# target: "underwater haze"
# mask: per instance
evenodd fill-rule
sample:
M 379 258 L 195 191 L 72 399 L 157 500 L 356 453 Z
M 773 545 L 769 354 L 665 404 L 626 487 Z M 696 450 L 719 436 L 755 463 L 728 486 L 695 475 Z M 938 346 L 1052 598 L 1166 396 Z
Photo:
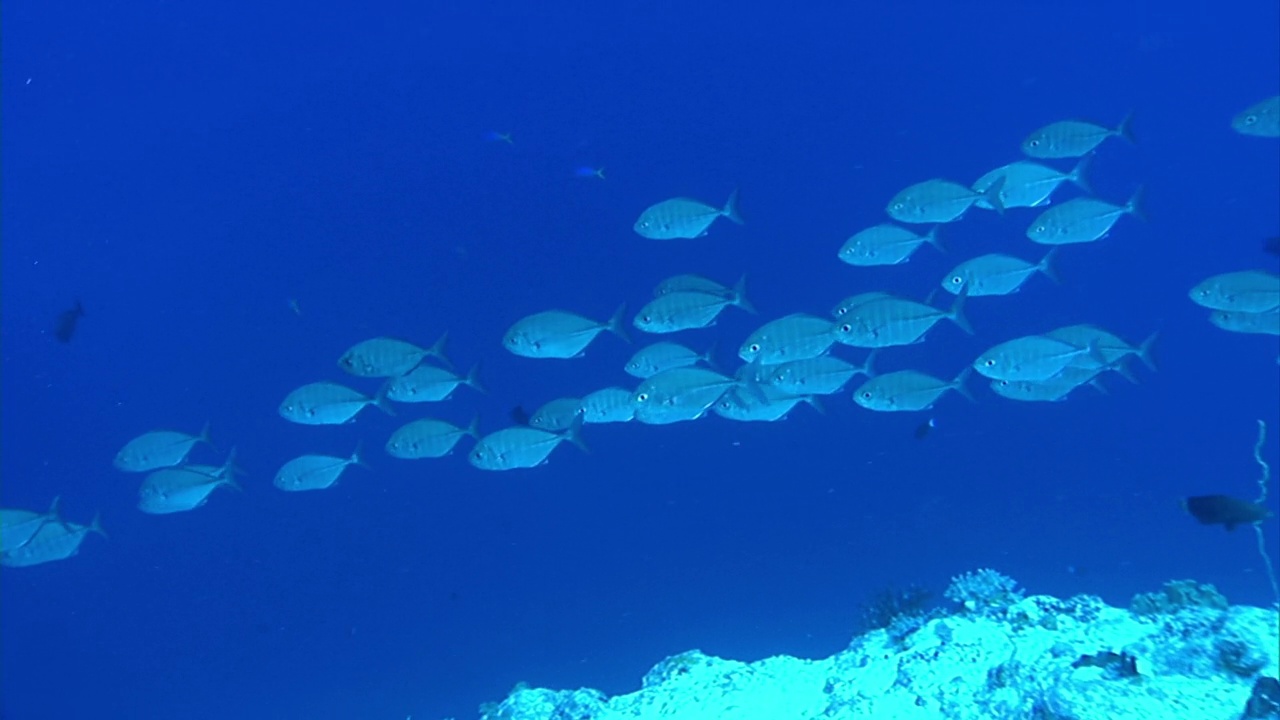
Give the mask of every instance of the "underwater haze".
M 1274 335 L 1224 332 L 1187 293 L 1209 275 L 1280 265 L 1265 244 L 1280 232 L 1280 141 L 1233 131 L 1233 116 L 1280 91 L 1280 11 L 1275 3 L 1040 2 L 751 4 L 634 2 L 295 4 L 267 3 L 4 3 L 3 19 L 0 505 L 43 512 L 57 496 L 66 521 L 103 526 L 66 560 L 0 570 L 3 718 L 471 719 L 518 683 L 630 693 L 657 660 L 693 648 L 731 659 L 826 656 L 848 645 L 868 598 L 887 586 L 943 588 L 958 573 L 990 566 L 1038 594 L 1095 593 L 1116 606 L 1175 577 L 1212 583 L 1235 604 L 1275 603 L 1252 530 L 1200 525 L 1181 506 L 1187 495 L 1258 496 L 1257 420 L 1268 427 L 1260 458 L 1280 467 L 1280 348 Z M 1061 402 L 1018 402 L 995 394 L 979 374 L 923 412 L 872 412 L 849 399 L 863 378 L 780 421 L 587 424 L 583 452 L 565 442 L 539 467 L 492 473 L 469 464 L 470 437 L 441 459 L 399 460 L 383 449 L 396 427 L 427 416 L 465 426 L 477 413 L 483 435 L 513 424 L 512 410 L 636 381 L 621 369 L 634 352 L 655 339 L 683 341 L 732 375 L 739 346 L 760 324 L 800 311 L 824 317 L 843 296 L 876 290 L 924 300 L 953 266 L 980 253 L 1005 252 L 1036 262 L 1049 250 L 1024 234 L 1041 209 L 971 210 L 903 264 L 855 268 L 836 256 L 850 234 L 885 221 L 888 201 L 910 184 L 943 177 L 965 184 L 1021 158 L 1023 138 L 1054 121 L 1080 119 L 1112 129 L 1131 113 L 1134 142 L 1109 137 L 1090 154 L 1092 194 L 1120 206 L 1141 186 L 1146 220 L 1123 216 L 1104 239 L 1063 247 L 1053 263 L 1060 283 L 1034 276 L 1015 294 L 965 299 L 972 335 L 944 320 L 922 342 L 878 351 L 876 370 L 916 369 L 949 380 L 997 342 L 1085 322 L 1137 344 L 1154 333 L 1154 372 L 1138 361 Z M 330 380 L 373 394 L 380 382 L 344 373 L 337 360 L 356 342 L 384 335 L 428 346 L 448 332 L 447 354 L 460 372 L 478 364 L 484 393 L 460 386 L 446 402 L 364 409 L 352 423 L 308 427 L 280 417 L 281 400 L 305 383 Z M 196 433 L 208 422 L 211 442 L 193 449 L 191 462 L 220 466 L 234 446 L 242 492 L 222 487 L 193 511 L 151 515 L 138 510 L 141 475 L 119 471 L 111 461 L 130 439 L 158 428 Z M 660 337 L 630 323 L 661 280 L 685 272 L 731 284 L 744 274 L 755 315 L 729 307 L 711 327 Z M 523 316 L 558 308 L 603 322 L 624 302 L 630 344 L 606 331 L 575 359 L 534 359 L 507 352 L 503 333 Z M 742 224 L 717 219 L 702 237 L 657 241 L 632 229 L 646 207 L 682 196 L 719 208 L 736 189 Z M 283 463 L 306 452 L 346 457 L 360 444 L 364 461 L 322 492 L 282 492 L 272 482 Z M 1260 524 L 1273 558 L 1280 558 L 1280 523 Z M 861 365 L 867 350 L 837 346 L 834 354 Z M 1084 193 L 1066 185 L 1048 207 Z M 73 334 L 58 328 L 79 301 Z M 1265 506 L 1280 513 L 1274 479 Z

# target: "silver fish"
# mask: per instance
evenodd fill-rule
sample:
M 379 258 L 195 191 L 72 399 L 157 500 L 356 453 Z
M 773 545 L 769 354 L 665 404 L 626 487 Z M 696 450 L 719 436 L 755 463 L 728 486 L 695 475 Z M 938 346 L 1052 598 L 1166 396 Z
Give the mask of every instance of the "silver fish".
M 804 313 L 795 313 L 767 323 L 750 334 L 740 347 L 738 353 L 739 358 L 748 363 L 756 362 L 766 365 L 821 356 L 827 352 L 836 341 L 834 322 L 825 318 Z
M 1005 295 L 1015 292 L 1034 274 L 1041 273 L 1058 283 L 1052 263 L 1059 249 L 1055 246 L 1037 263 L 1031 263 L 1009 255 L 994 253 L 967 260 L 954 268 L 943 279 L 940 286 L 948 292 L 956 295 L 965 290 L 970 297 Z
M 350 388 L 334 383 L 325 381 L 305 385 L 289 393 L 279 407 L 279 414 L 285 419 L 296 423 L 310 425 L 332 425 L 353 422 L 358 413 L 366 407 L 375 406 L 389 415 L 395 415 L 394 411 L 387 403 L 384 395 L 380 394 L 370 397 Z
M 596 424 L 628 422 L 634 418 L 635 409 L 632 403 L 632 391 L 622 387 L 607 387 L 584 396 L 582 400 L 583 422 L 589 424 Z
M 1104 368 L 1085 368 L 1074 366 L 1068 366 L 1049 378 L 1039 381 L 1017 380 L 991 380 L 990 385 L 993 392 L 1008 399 L 1025 402 L 1059 402 L 1065 400 L 1077 388 L 1086 384 L 1094 386 L 1099 392 L 1107 393 L 1097 378 Z
M 607 330 L 626 341 L 630 341 L 622 325 L 625 308 L 624 304 L 618 308 L 608 321 L 598 322 L 570 312 L 558 310 L 545 311 L 528 316 L 518 321 L 509 328 L 503 338 L 503 345 L 515 355 L 532 358 L 547 358 L 564 359 L 581 357 L 589 344 L 602 332 Z
M 1020 380 L 1041 381 L 1049 379 L 1082 356 L 1091 355 L 1105 366 L 1105 359 L 1100 356 L 1094 344 L 1082 349 L 1069 343 L 1039 335 L 1016 338 L 997 345 L 984 352 L 974 361 L 973 366 L 980 374 L 991 379 L 1016 381 Z
M 738 191 L 734 190 L 723 208 L 716 208 L 694 199 L 680 197 L 660 202 L 646 209 L 634 224 L 634 231 L 645 238 L 661 240 L 698 238 L 705 235 L 709 227 L 720 217 L 726 217 L 738 224 L 744 224 L 738 209 Z
M 1072 158 L 1083 156 L 1093 150 L 1109 137 L 1120 137 L 1131 143 L 1135 142 L 1131 129 L 1132 115 L 1125 118 L 1116 128 L 1108 128 L 1089 122 L 1070 120 L 1051 123 L 1030 134 L 1022 143 L 1022 150 L 1028 156 L 1041 159 Z
M 150 514 L 164 514 L 189 511 L 205 504 L 209 495 L 217 488 L 226 485 L 238 490 L 242 489 L 235 479 L 234 450 L 232 450 L 224 467 L 213 472 L 209 472 L 202 468 L 186 467 L 166 468 L 150 473 L 140 487 L 138 509 Z
M 832 309 L 831 314 L 834 318 L 841 318 L 853 308 L 870 301 L 888 297 L 892 297 L 890 293 L 877 291 L 863 293 L 845 298 Z
M 640 349 L 629 359 L 623 369 L 630 375 L 640 379 L 645 379 L 665 370 L 695 365 L 701 362 L 711 365 L 711 356 L 714 346 L 705 353 L 700 354 L 680 344 L 672 342 L 658 342 Z
M 1156 371 L 1157 367 L 1153 353 L 1155 343 L 1160 335 L 1155 331 L 1136 347 L 1110 332 L 1094 325 L 1080 324 L 1060 328 L 1044 333 L 1045 337 L 1065 342 L 1080 349 L 1094 348 L 1095 354 L 1086 354 L 1074 359 L 1069 367 L 1103 370 L 1114 370 L 1129 377 L 1120 362 L 1130 356 L 1135 356 L 1150 369 Z
M 877 351 L 873 350 L 862 366 L 857 366 L 839 358 L 829 355 L 787 362 L 765 368 L 767 375 L 764 381 L 767 386 L 792 396 L 828 395 L 838 392 L 856 375 L 874 376 L 873 365 Z
M 867 409 L 884 412 L 925 410 L 931 408 L 939 397 L 952 389 L 972 401 L 972 396 L 968 393 L 964 383 L 973 368 L 965 368 L 950 382 L 913 370 L 897 371 L 871 378 L 854 392 L 853 399 L 859 405 Z
M 972 186 L 973 191 L 986 193 L 997 180 L 1004 179 L 1004 184 L 999 193 L 1002 205 L 1006 208 L 1019 207 L 1038 207 L 1049 203 L 1051 195 L 1065 182 L 1070 182 L 1088 194 L 1093 194 L 1088 182 L 1087 173 L 1092 161 L 1092 155 L 1085 155 L 1070 172 L 1065 173 L 1036 162 L 1020 161 L 1008 164 L 984 174 Z M 975 206 L 984 209 L 994 209 L 984 197 L 974 202 Z
M 467 386 L 483 393 L 485 389 L 479 380 L 479 365 L 474 365 L 465 377 L 461 377 L 449 369 L 428 365 L 420 365 L 402 376 L 390 379 L 384 389 L 385 396 L 391 400 L 404 403 L 427 402 L 436 402 L 448 399 L 458 386 Z
M 823 412 L 821 402 L 812 395 L 800 395 L 788 393 L 777 388 L 762 386 L 763 398 L 758 396 L 739 387 L 732 388 L 711 406 L 714 413 L 726 419 L 742 422 L 772 422 L 785 419 L 793 408 L 802 402 L 808 404 L 818 411 Z
M 984 198 L 997 211 L 1003 212 L 1000 196 L 1004 180 L 998 180 L 984 193 L 979 193 L 961 184 L 943 179 L 932 179 L 906 188 L 894 196 L 886 207 L 887 214 L 892 218 L 901 222 L 917 224 L 926 223 L 946 223 L 960 219 L 978 200 Z
M 1145 221 L 1141 206 L 1143 190 L 1140 186 L 1125 205 L 1119 206 L 1091 198 L 1076 198 L 1046 210 L 1031 223 L 1026 232 L 1028 238 L 1040 244 L 1057 245 L 1091 242 L 1104 238 L 1123 215 L 1132 215 Z
M 706 293 L 695 291 L 674 291 L 659 296 L 642 307 L 633 319 L 633 325 L 644 332 L 660 334 L 707 327 L 714 323 L 719 314 L 726 308 L 732 306 L 754 313 L 754 308 L 746 298 L 743 278 L 728 295 Z
M 321 455 L 304 455 L 286 462 L 278 471 L 273 481 L 275 486 L 281 490 L 293 492 L 325 489 L 334 486 L 348 466 L 355 465 L 367 467 L 360 457 L 360 447 L 357 447 L 349 458 Z
M 159 430 L 146 433 L 131 440 L 117 453 L 114 462 L 115 468 L 128 472 L 143 472 L 182 464 L 195 445 L 202 443 L 210 444 L 208 423 L 199 434 L 193 435 L 177 431 Z
M 578 398 L 567 397 L 552 400 L 538 408 L 529 418 L 529 426 L 551 432 L 559 432 L 567 429 L 583 414 L 582 399 Z
M 648 424 L 665 424 L 694 420 L 702 417 L 721 396 L 731 388 L 738 386 L 744 382 L 710 370 L 693 367 L 670 369 L 647 379 L 638 386 L 632 396 L 636 420 Z
M 91 532 L 107 537 L 100 524 L 100 514 L 96 514 L 89 525 L 80 525 L 65 521 L 45 523 L 24 545 L 0 554 L 0 565 L 11 567 L 26 567 L 69 558 L 77 554 L 82 544 Z
M 1280 275 L 1264 270 L 1248 270 L 1215 275 L 1197 284 L 1190 292 L 1191 301 L 1208 309 L 1252 313 L 1268 312 L 1280 307 Z
M 402 340 L 386 337 L 379 337 L 363 341 L 350 348 L 339 358 L 338 365 L 347 372 L 358 377 L 395 377 L 403 375 L 418 366 L 428 357 L 433 357 L 451 368 L 452 364 L 443 352 L 449 336 L 446 332 L 438 341 L 426 349 Z
M 967 293 L 962 291 L 948 310 L 944 310 L 911 300 L 888 295 L 866 301 L 851 308 L 835 323 L 835 340 L 841 344 L 858 347 L 873 348 L 909 345 L 922 341 L 926 333 L 942 319 L 947 319 L 969 334 L 973 334 L 973 330 L 963 312 Z
M 718 296 L 728 299 L 737 299 L 740 305 L 745 298 L 746 276 L 742 276 L 732 288 L 715 281 L 695 274 L 684 274 L 668 278 L 660 283 L 654 288 L 654 296 L 658 297 L 675 292 L 695 292 Z M 743 308 L 754 312 L 747 303 Z
M 944 250 L 937 238 L 937 226 L 932 227 L 926 234 L 920 235 L 894 224 L 883 223 L 861 231 L 848 238 L 837 253 L 838 258 L 847 264 L 864 267 L 900 264 L 907 261 L 922 244 L 929 244 L 940 250 Z
M 1231 124 L 1233 129 L 1240 134 L 1261 137 L 1280 137 L 1280 94 L 1263 100 L 1239 113 L 1233 119 Z
M 1251 334 L 1257 334 L 1280 335 L 1280 309 L 1274 309 L 1269 311 L 1258 313 L 1219 310 L 1213 311 L 1210 315 L 1210 321 L 1217 327 L 1231 332 Z
M 445 421 L 427 418 L 420 419 L 409 423 L 396 430 L 389 439 L 385 447 L 388 454 L 396 458 L 405 459 L 437 458 L 450 454 L 462 437 L 479 438 L 477 415 L 466 429 Z
M 0 552 L 8 552 L 24 545 L 46 524 L 53 522 L 61 522 L 59 511 L 60 497 L 55 497 L 48 510 L 44 512 L 39 512 L 17 509 L 0 509 Z
M 545 462 L 550 454 L 561 442 L 568 441 L 576 445 L 585 452 L 587 449 L 580 438 L 581 416 L 567 430 L 555 433 L 524 426 L 517 426 L 503 429 L 482 437 L 473 448 L 468 457 L 471 464 L 480 469 L 497 471 L 535 467 Z

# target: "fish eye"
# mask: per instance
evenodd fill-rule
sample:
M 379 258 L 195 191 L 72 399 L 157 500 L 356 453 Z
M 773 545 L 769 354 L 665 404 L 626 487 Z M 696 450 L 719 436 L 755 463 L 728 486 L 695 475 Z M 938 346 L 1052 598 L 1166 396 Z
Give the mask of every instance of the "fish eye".
M 1045 233 L 1047 229 L 1045 225 L 1040 225 L 1036 227 L 1034 232 L 1041 234 Z
M 842 316 L 848 312 L 848 308 L 837 308 L 834 314 L 838 317 Z
M 1247 115 L 1243 122 L 1247 125 L 1251 125 L 1257 122 L 1258 118 L 1256 115 Z
M 638 393 L 634 398 L 639 402 L 646 402 L 649 398 L 649 393 Z
M 872 393 L 868 392 L 863 392 L 862 395 L 863 399 L 868 399 L 868 400 L 872 398 Z
M 959 276 L 953 276 L 951 279 L 952 284 L 958 285 L 963 283 L 963 278 Z
M 753 353 L 757 353 L 761 350 L 761 346 L 757 343 L 754 343 L 749 346 L 749 351 Z
M 994 359 L 986 359 L 988 360 L 984 361 L 984 366 L 988 367 L 992 367 L 995 366 L 996 362 Z
M 1028 147 L 1038 147 L 1042 142 L 1038 139 L 1031 139 L 1028 143 Z
M 848 333 L 852 331 L 852 325 L 849 323 L 845 323 L 840 326 L 839 331 L 843 333 Z

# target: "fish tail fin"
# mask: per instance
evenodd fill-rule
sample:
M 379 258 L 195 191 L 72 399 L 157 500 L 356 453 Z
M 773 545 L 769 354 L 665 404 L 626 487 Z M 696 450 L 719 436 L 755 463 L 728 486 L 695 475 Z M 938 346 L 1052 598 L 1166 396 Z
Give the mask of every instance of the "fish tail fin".
M 61 495 L 54 497 L 46 514 L 47 522 L 52 521 L 60 521 L 60 501 Z
M 1133 113 L 1131 110 L 1122 120 L 1118 126 L 1114 129 L 1113 133 L 1117 136 L 1122 138 L 1132 144 L 1137 144 L 1137 140 L 1132 129 Z
M 357 444 L 353 452 L 348 460 L 348 464 L 354 465 L 365 468 L 369 468 L 368 464 L 364 459 L 362 455 L 364 448 L 364 443 L 362 439 L 357 441 Z
M 626 322 L 625 317 L 626 307 L 626 303 L 622 303 L 615 311 L 606 324 L 606 329 L 628 343 L 633 342 L 626 330 Z
M 923 240 L 934 247 L 940 252 L 945 253 L 949 250 L 941 240 L 939 236 L 939 231 L 943 224 L 934 224 L 923 237 Z
M 1057 273 L 1055 262 L 1061 246 L 1054 246 L 1045 255 L 1036 266 L 1036 270 L 1044 275 L 1057 284 L 1061 284 L 1061 280 Z
M 731 303 L 750 314 L 758 314 L 758 312 L 747 296 L 747 275 L 744 273 L 735 284 L 731 290 L 731 295 L 730 299 Z
M 598 178 L 602 180 L 606 179 L 605 171 L 605 167 L 602 167 L 594 169 L 593 174 Z
M 473 417 L 468 426 L 462 431 L 467 435 L 475 439 L 479 439 L 480 435 L 479 430 L 480 417 L 479 413 L 473 414 Z
M 211 423 L 207 420 L 197 438 L 197 444 L 202 443 L 206 444 L 215 450 L 217 450 L 211 439 Z
M 968 294 L 968 284 L 966 284 L 957 295 L 946 315 L 949 320 L 969 335 L 975 334 L 972 326 L 963 312 L 964 306 L 966 302 Z
M 481 362 L 476 362 L 470 369 L 466 375 L 462 380 L 462 384 L 467 386 L 483 394 L 488 394 L 487 390 L 479 379 L 479 374 L 481 366 Z
M 1088 174 L 1095 156 L 1092 152 L 1081 157 L 1075 166 L 1068 174 L 1066 179 L 1088 195 L 1093 195 L 1094 193 Z
M 818 395 L 803 395 L 801 400 L 813 408 L 818 413 L 822 415 L 826 415 L 826 410 Z
M 568 428 L 563 431 L 559 437 L 573 444 L 585 453 L 590 453 L 590 450 L 581 437 L 581 430 L 584 422 L 582 413 L 578 413 L 573 418 Z
M 100 510 L 96 512 L 87 528 L 87 532 L 95 533 L 105 538 L 109 539 L 109 535 L 104 530 L 101 523 L 101 512 Z
M 1154 354 L 1154 347 L 1159 337 L 1159 331 L 1154 331 L 1145 339 L 1142 342 L 1137 349 L 1136 353 L 1140 360 L 1152 371 L 1158 371 L 1158 363 Z
M 1109 392 L 1104 384 L 1102 383 L 1100 378 L 1095 376 L 1095 377 L 1086 383 L 1095 389 L 1099 393 L 1103 395 L 1109 395 Z
M 868 378 L 873 378 L 877 375 L 874 368 L 874 364 L 879 352 L 879 348 L 872 348 L 861 367 L 855 368 L 855 375 L 860 374 Z
M 1125 212 L 1145 222 L 1148 218 L 1143 204 L 1145 191 L 1143 186 L 1139 185 L 1123 208 Z
M 237 452 L 237 447 L 232 447 L 229 452 L 226 460 L 217 475 L 218 482 L 243 492 L 243 488 L 236 479 L 236 476 L 245 474 L 242 468 L 236 464 Z
M 718 342 L 714 340 L 705 352 L 698 357 L 708 368 L 718 371 L 720 370 L 719 365 L 715 359 L 715 354 L 718 348 Z
M 968 388 L 966 383 L 973 370 L 973 366 L 965 366 L 949 384 L 948 388 L 954 390 L 972 403 L 977 403 L 977 401 Z
M 438 360 L 446 367 L 452 369 L 455 367 L 453 363 L 446 355 L 445 350 L 449 337 L 448 331 L 445 331 L 435 343 L 426 351 L 425 356 L 435 357 Z
M 397 414 L 394 408 L 391 404 L 387 394 L 390 390 L 392 386 L 392 379 L 387 379 L 370 400 L 370 403 L 386 414 L 393 417 Z
M 982 197 L 988 202 L 997 213 L 1003 215 L 1006 209 L 1002 196 L 1002 193 L 1006 183 L 1006 179 L 1003 175 L 995 181 L 987 190 L 982 193 Z
M 730 195 L 724 207 L 721 212 L 721 214 L 737 224 L 745 224 L 739 210 L 739 190 L 735 188 Z

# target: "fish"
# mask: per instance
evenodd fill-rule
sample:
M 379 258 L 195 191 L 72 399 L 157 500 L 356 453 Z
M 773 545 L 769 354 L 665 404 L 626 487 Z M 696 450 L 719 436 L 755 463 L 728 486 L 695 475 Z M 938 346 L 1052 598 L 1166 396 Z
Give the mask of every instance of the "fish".
M 536 467 L 546 462 L 551 452 L 564 441 L 568 441 L 584 451 L 589 451 L 579 435 L 583 420 L 579 415 L 570 427 L 560 432 L 550 432 L 529 427 L 519 426 L 504 428 L 479 439 L 468 455 L 469 462 L 480 470 L 501 471 Z
M 1266 312 L 1280 308 L 1280 275 L 1259 269 L 1224 273 L 1212 276 L 1194 286 L 1189 293 L 1190 299 L 1197 304 L 1210 309 L 1254 313 Z
M 393 401 L 406 403 L 443 401 L 449 398 L 457 387 L 466 386 L 482 393 L 487 392 L 479 379 L 480 366 L 476 363 L 466 375 L 461 377 L 449 369 L 428 365 L 420 365 L 402 376 L 389 379 L 384 387 L 383 392 L 387 398 Z
M 510 145 L 514 145 L 512 137 L 512 133 L 508 132 L 488 131 L 485 136 L 486 139 L 491 142 L 501 142 Z
M 745 289 L 740 282 L 731 296 L 693 291 L 679 291 L 667 293 L 655 298 L 641 308 L 632 320 L 633 326 L 645 333 L 662 334 L 707 327 L 713 324 L 721 312 L 728 307 L 736 307 L 754 313 L 754 309 L 745 296 Z
M 733 300 L 739 307 L 755 315 L 756 311 L 746 299 L 746 288 L 747 276 L 743 274 L 732 287 L 726 286 L 716 281 L 694 274 L 684 274 L 666 278 L 654 288 L 654 298 L 675 292 L 694 292 L 717 296 L 726 299 Z
M 1268 253 L 1280 257 L 1280 236 L 1276 236 L 1267 239 L 1264 243 L 1263 250 Z
M 367 468 L 360 456 L 361 449 L 359 445 L 349 458 L 310 454 L 298 457 L 288 461 L 280 468 L 275 477 L 273 483 L 278 489 L 291 492 L 326 489 L 337 483 L 346 468 L 355 465 Z
M 1093 192 L 1086 176 L 1092 162 L 1092 155 L 1083 156 L 1073 169 L 1066 173 L 1036 162 L 1020 161 L 1008 164 L 984 174 L 971 187 L 975 192 L 986 193 L 997 180 L 1004 179 L 1004 184 L 999 194 L 1002 205 L 1006 208 L 1017 207 L 1035 207 L 1049 204 L 1051 195 L 1065 182 L 1070 182 L 1088 194 Z M 994 210 L 984 197 L 975 201 L 975 207 Z
M 516 425 L 527 425 L 529 421 L 529 415 L 522 405 L 515 405 L 509 412 L 509 416 Z
M 820 401 L 813 395 L 794 394 L 774 387 L 762 386 L 762 398 L 750 392 L 745 392 L 739 387 L 732 388 L 719 398 L 711 408 L 714 413 L 726 419 L 741 422 L 773 422 L 786 419 L 793 408 L 800 403 L 808 404 L 820 413 L 824 412 Z
M 1265 99 L 1242 111 L 1233 117 L 1231 125 L 1236 132 L 1243 135 L 1261 137 L 1280 137 L 1280 94 Z
M 1087 197 L 1076 198 L 1046 210 L 1029 225 L 1025 235 L 1034 242 L 1049 245 L 1059 245 L 1092 242 L 1105 238 L 1118 220 L 1125 215 L 1131 215 L 1141 220 L 1147 219 L 1142 209 L 1143 188 L 1139 187 L 1122 207 Z
M 187 466 L 160 469 L 149 474 L 144 480 L 139 490 L 138 509 L 149 514 L 165 514 L 189 511 L 204 505 L 211 493 L 219 487 L 226 485 L 237 490 L 243 490 L 234 477 L 237 471 L 234 461 L 237 452 L 233 449 L 223 467 L 210 469 Z
M 1182 502 L 1184 509 L 1203 525 L 1223 525 L 1229 532 L 1239 525 L 1257 524 L 1271 517 L 1273 513 L 1259 503 L 1224 495 L 1204 495 L 1184 498 Z
M 80 525 L 67 521 L 51 522 L 43 524 L 25 544 L 0 554 L 0 565 L 11 567 L 26 567 L 69 558 L 76 555 L 87 536 L 92 533 L 107 537 L 101 525 L 100 513 L 95 515 L 89 525 Z
M 943 310 L 927 304 L 886 294 L 866 301 L 849 308 L 835 324 L 835 340 L 841 344 L 857 347 L 873 348 L 909 345 L 922 341 L 926 333 L 942 319 L 947 319 L 968 334 L 973 334 L 973 329 L 963 312 L 968 293 L 962 289 L 949 309 Z
M 742 385 L 746 382 L 708 369 L 693 367 L 683 367 L 665 371 L 645 380 L 637 387 L 632 396 L 636 420 L 646 424 L 665 424 L 695 420 L 702 417 L 730 388 Z
M 930 244 L 942 252 L 943 248 L 938 240 L 937 235 L 938 225 L 933 226 L 926 234 L 920 235 L 899 226 L 889 223 L 883 223 L 859 232 L 848 238 L 837 253 L 838 258 L 847 264 L 866 267 L 901 264 L 909 260 L 912 254 L 923 244 Z
M 775 364 L 787 361 L 818 357 L 826 353 L 836 341 L 834 323 L 829 319 L 805 313 L 794 313 L 765 324 L 750 334 L 740 347 L 738 353 L 740 359 L 748 363 L 756 362 L 766 365 Z
M 207 423 L 197 436 L 177 431 L 161 430 L 147 432 L 129 441 L 117 454 L 114 460 L 114 466 L 118 469 L 127 472 L 144 472 L 182 464 L 195 446 L 202 443 L 211 445 L 209 433 L 211 427 Z
M 451 423 L 441 420 L 426 418 L 413 421 L 396 430 L 390 437 L 385 446 L 386 452 L 393 457 L 405 459 L 439 458 L 450 454 L 463 437 L 479 438 L 478 426 L 480 417 L 475 416 L 466 428 L 461 428 Z
M 744 223 L 738 208 L 738 191 L 734 190 L 723 208 L 716 208 L 694 199 L 680 197 L 662 201 L 644 210 L 634 225 L 634 231 L 643 237 L 656 240 L 689 239 L 704 236 L 711 225 L 720 217 L 725 217 L 740 225 Z
M 1105 358 L 1101 356 L 1095 343 L 1091 343 L 1085 348 L 1041 335 L 1033 335 L 1016 338 L 996 345 L 981 354 L 973 363 L 973 368 L 989 379 L 1015 381 L 1019 380 L 1040 381 L 1049 379 L 1082 356 L 1091 355 L 1102 365 L 1107 365 Z
M 993 253 L 977 257 L 961 263 L 954 268 L 943 279 L 940 286 L 948 292 L 956 295 L 965 290 L 970 297 L 1006 295 L 1017 292 L 1032 275 L 1041 273 L 1055 282 L 1059 282 L 1053 264 L 1058 248 L 1054 247 L 1036 264 L 1005 254 Z
M 852 309 L 869 301 L 890 297 L 892 297 L 891 293 L 877 291 L 863 293 L 845 298 L 832 309 L 831 314 L 833 317 L 838 319 L 842 317 Z
M 447 331 L 430 348 L 423 348 L 408 342 L 393 338 L 381 337 L 366 340 L 356 344 L 345 352 L 338 361 L 339 366 L 347 372 L 358 377 L 384 378 L 402 376 L 417 367 L 428 357 L 434 357 L 449 368 L 453 365 L 444 352 L 448 337 Z
M 1108 128 L 1094 123 L 1076 120 L 1054 122 L 1031 133 L 1022 143 L 1021 148 L 1027 156 L 1040 159 L 1076 158 L 1091 152 L 1107 139 L 1113 137 L 1120 137 L 1132 144 L 1137 143 L 1131 129 L 1132 114 L 1123 119 L 1119 125 L 1114 128 Z
M 559 310 L 544 311 L 523 318 L 512 325 L 503 336 L 503 345 L 512 353 L 521 357 L 563 359 L 582 357 L 587 346 L 602 332 L 607 330 L 627 342 L 631 342 L 621 323 L 626 307 L 624 303 L 606 322 L 598 322 L 570 312 Z
M 58 341 L 65 344 L 71 341 L 76 331 L 77 327 L 79 321 L 85 314 L 81 301 L 77 299 L 74 306 L 70 309 L 63 312 L 59 315 L 55 330 L 55 336 Z
M 960 219 L 979 199 L 985 199 L 990 206 L 999 212 L 1004 210 L 1000 196 L 1004 183 L 1003 179 L 997 180 L 984 192 L 977 192 L 959 183 L 939 178 L 912 185 L 897 193 L 886 206 L 886 212 L 892 219 L 911 224 L 946 223 Z
M 560 432 L 572 426 L 575 420 L 583 414 L 582 398 L 565 397 L 552 400 L 538 408 L 530 417 L 528 424 L 531 427 L 552 432 Z
M 701 362 L 712 366 L 711 356 L 714 351 L 714 345 L 706 352 L 701 354 L 680 344 L 672 342 L 658 342 L 647 346 L 636 352 L 626 363 L 624 370 L 628 374 L 639 379 L 646 379 L 662 371 L 678 367 L 685 367 L 695 365 Z
M 582 166 L 574 169 L 574 173 L 575 177 L 590 179 L 597 179 L 602 180 L 606 179 L 603 167 L 595 168 Z
M 796 396 L 826 395 L 840 392 L 853 377 L 859 375 L 874 377 L 873 364 L 877 351 L 873 350 L 861 367 L 830 355 L 785 362 L 781 364 L 766 367 L 765 384 L 786 394 Z
M 916 427 L 913 434 L 916 440 L 922 440 L 928 437 L 937 426 L 936 419 L 930 418 Z
M 975 400 L 964 385 L 973 369 L 966 367 L 951 381 L 942 380 L 918 371 L 906 370 L 891 372 L 870 379 L 853 393 L 854 402 L 867 409 L 884 412 L 903 411 L 918 411 L 930 409 L 941 395 L 953 390 L 970 400 Z
M 1098 375 L 1108 368 L 1098 366 L 1092 367 L 1084 367 L 1069 365 L 1047 379 L 1035 381 L 1027 380 L 991 380 L 990 387 L 993 392 L 1008 399 L 1025 402 L 1059 402 L 1064 400 L 1077 388 L 1087 384 L 1091 385 L 1101 393 L 1106 394 L 1106 390 L 1097 379 Z
M 583 423 L 588 424 L 596 424 L 628 422 L 634 419 L 635 409 L 631 401 L 632 391 L 628 389 L 619 387 L 608 387 L 590 393 L 583 397 L 581 402 Z
M 24 545 L 47 523 L 61 522 L 59 510 L 60 497 L 55 497 L 47 511 L 39 512 L 17 509 L 0 509 L 0 552 L 8 552 Z
M 1153 332 L 1136 347 L 1110 332 L 1094 325 L 1086 324 L 1079 324 L 1055 329 L 1043 334 L 1046 337 L 1068 343 L 1078 348 L 1085 349 L 1092 345 L 1096 351 L 1097 358 L 1090 354 L 1086 354 L 1074 359 L 1071 366 L 1089 369 L 1112 370 L 1122 371 L 1119 363 L 1128 356 L 1135 356 L 1152 371 L 1158 370 L 1154 355 L 1154 346 L 1159 337 L 1159 332 Z
M 360 411 L 369 406 L 374 406 L 391 416 L 396 414 L 387 402 L 385 395 L 379 393 L 372 397 L 337 383 L 323 381 L 305 385 L 289 393 L 279 406 L 278 411 L 281 417 L 292 422 L 308 425 L 333 425 L 353 422 Z
M 1215 310 L 1210 313 L 1210 321 L 1217 327 L 1231 332 L 1255 334 L 1280 335 L 1280 308 L 1260 313 L 1253 313 L 1238 311 Z

